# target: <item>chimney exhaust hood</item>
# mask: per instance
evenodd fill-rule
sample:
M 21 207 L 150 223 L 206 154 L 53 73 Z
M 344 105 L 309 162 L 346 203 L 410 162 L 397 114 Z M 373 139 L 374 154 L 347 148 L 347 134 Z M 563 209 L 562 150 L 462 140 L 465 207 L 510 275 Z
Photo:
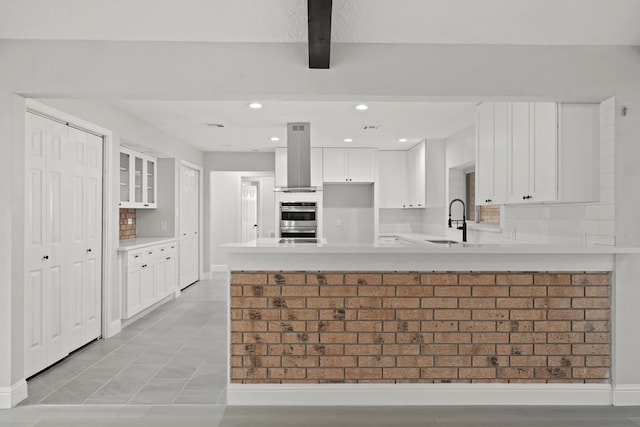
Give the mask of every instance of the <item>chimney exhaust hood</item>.
M 310 123 L 306 122 L 299 122 L 295 123 L 287 123 L 287 187 L 280 189 L 284 192 L 314 192 L 322 189 L 311 186 L 311 159 L 310 136 Z

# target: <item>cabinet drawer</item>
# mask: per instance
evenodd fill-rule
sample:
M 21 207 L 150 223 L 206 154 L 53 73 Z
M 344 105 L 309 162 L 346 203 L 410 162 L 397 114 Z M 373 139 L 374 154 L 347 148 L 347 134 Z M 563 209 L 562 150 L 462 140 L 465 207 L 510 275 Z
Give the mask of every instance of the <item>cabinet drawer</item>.
M 128 257 L 127 261 L 129 266 L 140 264 L 142 263 L 143 259 L 143 251 L 141 250 L 137 250 L 135 251 L 131 251 L 128 253 Z
M 177 244 L 175 243 L 169 243 L 171 244 L 167 244 L 156 247 L 155 252 L 155 256 L 158 258 L 163 258 L 169 256 L 175 256 L 177 253 Z

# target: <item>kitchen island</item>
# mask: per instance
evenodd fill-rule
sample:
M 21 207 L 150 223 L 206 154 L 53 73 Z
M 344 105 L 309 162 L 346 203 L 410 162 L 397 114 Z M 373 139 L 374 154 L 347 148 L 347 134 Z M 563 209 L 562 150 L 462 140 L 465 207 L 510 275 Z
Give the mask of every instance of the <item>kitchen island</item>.
M 631 308 L 626 298 L 637 298 L 638 291 L 632 280 L 640 251 L 636 248 L 547 246 L 516 244 L 430 244 L 406 246 L 381 245 L 281 244 L 274 239 L 262 239 L 246 244 L 225 244 L 230 269 L 229 404 L 415 404 L 629 404 L 640 396 L 635 365 L 639 352 L 630 327 L 614 321 L 623 311 L 628 320 Z M 617 334 L 612 344 L 612 330 Z

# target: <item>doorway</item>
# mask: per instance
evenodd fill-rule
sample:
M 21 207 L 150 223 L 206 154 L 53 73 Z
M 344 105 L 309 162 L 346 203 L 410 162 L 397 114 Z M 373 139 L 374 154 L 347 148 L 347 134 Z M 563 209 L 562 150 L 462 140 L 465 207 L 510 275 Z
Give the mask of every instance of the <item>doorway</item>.
M 201 173 L 200 168 L 194 165 L 190 165 L 183 161 L 180 166 L 180 217 L 179 221 L 180 227 L 180 262 L 179 285 L 182 290 L 188 286 L 199 280 L 200 262 L 200 177 Z
M 259 181 L 250 181 L 243 179 L 241 186 L 241 241 L 244 243 L 257 239 L 260 227 L 259 220 L 259 202 L 258 197 L 260 186 Z

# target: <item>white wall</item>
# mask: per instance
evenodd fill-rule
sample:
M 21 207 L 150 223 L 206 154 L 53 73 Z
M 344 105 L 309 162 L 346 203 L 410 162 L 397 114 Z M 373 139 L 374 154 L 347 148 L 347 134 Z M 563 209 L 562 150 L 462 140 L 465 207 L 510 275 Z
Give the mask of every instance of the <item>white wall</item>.
M 324 184 L 323 189 L 323 233 L 328 243 L 369 243 L 374 241 L 374 197 L 372 184 Z M 337 225 L 339 220 L 342 225 Z
M 424 209 L 381 209 L 379 213 L 379 233 L 419 233 L 423 232 L 423 223 Z
M 12 238 L 0 240 L 0 387 L 9 387 L 23 378 L 22 360 L 24 241 L 24 107 L 22 96 L 42 98 L 182 100 L 324 99 L 369 101 L 378 100 L 497 100 L 507 98 L 599 102 L 616 96 L 615 159 L 615 241 L 622 245 L 640 245 L 640 195 L 636 189 L 640 178 L 640 55 L 636 47 L 499 46 L 473 45 L 333 44 L 332 49 L 332 70 L 311 73 L 306 64 L 307 45 L 302 43 L 146 43 L 2 40 L 0 46 L 0 193 L 0 235 Z M 637 361 L 640 357 L 640 343 L 627 348 L 617 361 L 622 370 L 618 373 L 621 383 L 637 381 Z M 625 298 L 625 291 L 636 285 L 632 280 L 616 283 L 617 298 Z M 623 320 L 631 324 L 640 324 L 640 311 L 627 313 Z M 634 336 L 626 334 L 615 339 L 638 342 Z M 623 117 L 619 113 L 622 106 L 628 107 L 629 114 Z M 247 67 L 246 57 L 261 67 Z

